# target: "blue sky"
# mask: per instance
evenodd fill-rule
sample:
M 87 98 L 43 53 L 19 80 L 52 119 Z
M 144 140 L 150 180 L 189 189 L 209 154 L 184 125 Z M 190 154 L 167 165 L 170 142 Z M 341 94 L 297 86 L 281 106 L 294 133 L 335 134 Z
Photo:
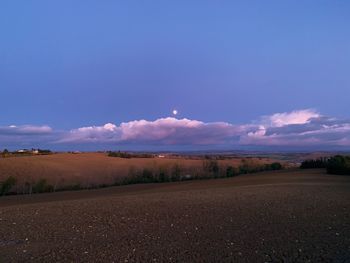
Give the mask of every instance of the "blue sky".
M 118 128 L 122 122 L 145 120 L 152 122 L 171 116 L 171 112 L 175 107 L 179 112 L 175 119 L 197 120 L 206 124 L 221 122 L 236 126 L 261 125 L 263 119 L 278 113 L 291 113 L 300 110 L 317 112 L 317 118 L 337 119 L 342 126 L 349 117 L 350 77 L 350 4 L 346 1 L 75 1 L 0 1 L 0 96 L 3 110 L 0 119 L 0 145 L 14 147 L 44 145 L 55 148 L 71 148 L 74 143 L 66 139 L 68 134 L 83 127 L 102 127 L 109 122 Z M 93 140 L 74 142 L 90 145 L 91 149 L 118 145 L 122 140 L 118 138 L 107 142 L 95 134 L 90 134 Z M 183 133 L 182 140 L 165 140 L 170 148 L 179 145 L 198 145 L 190 140 L 191 130 Z M 222 144 L 236 146 L 239 139 L 233 141 L 231 133 L 228 139 L 218 141 L 212 140 L 208 148 Z M 39 128 L 39 134 L 18 136 L 18 129 Z M 205 133 L 208 141 L 216 131 L 199 129 L 201 134 Z M 329 138 L 316 138 L 319 144 L 330 146 Z M 143 145 L 145 138 L 141 136 L 129 146 Z M 50 128 L 51 140 L 42 135 L 42 128 Z M 347 141 L 349 134 L 345 133 L 343 140 L 331 145 L 340 146 Z M 288 125 L 310 125 L 311 119 L 301 123 L 289 123 Z M 179 139 L 179 133 L 171 134 Z M 126 139 L 123 147 L 129 147 Z

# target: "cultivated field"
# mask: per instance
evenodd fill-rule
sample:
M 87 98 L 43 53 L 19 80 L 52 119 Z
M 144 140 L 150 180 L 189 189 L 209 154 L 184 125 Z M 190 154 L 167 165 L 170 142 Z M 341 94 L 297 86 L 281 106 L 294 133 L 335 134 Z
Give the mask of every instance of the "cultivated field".
M 77 154 L 63 153 L 61 154 L 0 158 L 0 182 L 11 176 L 17 179 L 16 187 L 18 188 L 18 193 L 21 193 L 21 189 L 27 184 L 34 184 L 41 179 L 46 179 L 47 183 L 51 185 L 56 189 L 77 185 L 84 188 L 93 187 L 103 184 L 110 185 L 115 183 L 126 177 L 131 176 L 146 169 L 156 174 L 161 170 L 170 175 L 172 169 L 177 166 L 182 175 L 198 176 L 203 174 L 203 159 L 167 158 L 134 158 L 128 159 L 112 157 L 108 157 L 105 153 L 83 153 Z M 237 167 L 243 163 L 253 166 L 261 166 L 274 161 L 267 158 L 235 158 L 226 160 L 218 160 L 219 165 L 224 173 L 226 167 L 230 166 Z
M 7 196 L 0 198 L 0 262 L 349 262 L 350 254 L 350 176 L 327 175 L 323 170 L 285 170 L 238 176 L 224 179 L 188 181 L 171 183 L 121 186 L 101 189 L 31 195 Z

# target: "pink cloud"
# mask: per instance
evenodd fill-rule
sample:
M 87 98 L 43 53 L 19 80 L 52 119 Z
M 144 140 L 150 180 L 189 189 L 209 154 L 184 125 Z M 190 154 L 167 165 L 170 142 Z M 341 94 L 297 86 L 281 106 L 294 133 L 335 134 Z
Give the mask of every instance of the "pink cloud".
M 137 140 L 141 139 L 146 140 L 162 140 L 177 134 L 178 130 L 185 129 L 189 131 L 197 129 L 203 126 L 205 124 L 199 121 L 186 119 L 179 119 L 168 117 L 170 118 L 163 118 L 153 121 L 140 120 L 138 121 L 133 121 L 125 123 L 121 123 L 120 127 L 121 131 L 121 140 Z
M 224 122 L 217 122 L 207 123 L 196 120 L 170 118 L 163 118 L 152 121 L 142 120 L 137 120 L 128 122 L 124 122 L 119 125 L 109 123 L 103 126 L 94 126 L 78 128 L 69 132 L 61 142 L 75 142 L 79 143 L 90 142 L 121 143 L 172 145 L 230 145 L 234 146 L 245 145 L 261 145 L 265 146 L 286 145 L 302 146 L 307 145 L 339 145 L 341 142 L 346 143 L 350 133 L 350 123 L 323 116 L 314 110 L 307 109 L 282 113 L 277 113 L 270 116 L 266 116 L 262 117 L 260 123 L 253 124 L 235 125 Z
M 90 126 L 74 129 L 70 131 L 53 131 L 49 126 L 32 126 L 34 125 L 0 127 L 0 142 L 34 142 L 43 141 L 47 143 L 70 144 L 99 144 L 168 145 L 220 145 L 233 148 L 243 146 L 318 146 L 350 146 L 350 120 L 340 120 L 322 115 L 314 110 L 308 109 L 289 112 L 277 113 L 267 116 L 263 116 L 260 121 L 239 125 L 223 122 L 208 122 L 186 119 L 178 119 L 170 117 L 157 119 L 153 121 L 143 120 L 136 120 L 119 124 L 108 123 L 100 126 Z
M 122 123 L 118 126 L 109 123 L 103 126 L 94 126 L 78 128 L 69 132 L 60 142 L 90 142 L 94 141 L 107 142 L 118 142 L 147 143 L 154 142 L 164 144 L 210 144 L 223 143 L 228 140 L 233 136 L 238 135 L 241 129 L 240 127 L 231 125 L 230 123 L 220 122 L 206 123 L 196 120 L 170 118 L 162 118 L 154 121 L 138 120 Z
M 318 118 L 322 116 L 319 113 L 314 110 L 310 109 L 305 109 L 301 110 L 298 110 L 290 112 L 278 113 L 276 113 L 270 116 L 267 116 L 263 117 L 264 123 L 265 121 L 268 126 L 279 127 L 295 124 L 304 124 L 309 123 L 312 118 Z

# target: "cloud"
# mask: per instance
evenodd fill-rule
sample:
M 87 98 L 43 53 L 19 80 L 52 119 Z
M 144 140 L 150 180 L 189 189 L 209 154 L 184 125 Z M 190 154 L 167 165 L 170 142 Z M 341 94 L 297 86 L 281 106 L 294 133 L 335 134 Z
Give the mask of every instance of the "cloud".
M 348 146 L 350 138 L 350 120 L 340 120 L 322 115 L 313 110 L 302 110 L 289 113 L 282 113 L 274 114 L 270 116 L 266 116 L 261 119 L 264 124 L 254 131 L 241 136 L 239 144 L 244 145 L 282 146 Z
M 287 125 L 300 124 L 304 124 L 309 123 L 311 119 L 322 117 L 319 113 L 314 110 L 310 109 L 306 109 L 302 110 L 298 110 L 290 112 L 278 113 L 274 114 L 270 116 L 266 116 L 262 118 L 266 125 L 274 127 L 282 127 Z
M 74 129 L 69 132 L 63 134 L 63 136 L 55 143 L 92 143 L 97 142 L 95 143 L 115 142 L 119 141 L 120 136 L 119 127 L 111 123 L 108 123 L 102 126 L 95 126 L 83 127 L 76 129 Z
M 141 142 L 146 141 L 161 142 L 167 144 L 209 144 L 222 142 L 227 140 L 237 132 L 235 127 L 230 124 L 222 122 L 206 123 L 199 121 L 186 119 L 166 118 L 162 118 L 154 121 L 147 121 L 145 120 L 128 122 L 120 124 L 121 136 L 121 141 L 128 141 Z
M 97 149 L 99 145 L 147 146 L 153 147 L 158 146 L 178 146 L 194 146 L 223 147 L 232 149 L 249 146 L 253 147 L 264 146 L 307 147 L 335 147 L 350 146 L 350 120 L 331 118 L 311 109 L 304 109 L 290 112 L 277 113 L 267 116 L 263 116 L 257 121 L 245 124 L 237 125 L 225 122 L 206 122 L 188 119 L 162 118 L 151 121 L 145 120 L 136 120 L 117 124 L 109 123 L 99 126 L 88 126 L 66 131 L 55 131 L 47 126 L 33 126 L 29 125 L 0 127 L 0 142 L 10 142 L 14 144 L 21 142 L 29 144 L 44 143 L 51 145 L 63 145 L 68 147 L 72 145 L 95 145 Z
M 37 135 L 48 134 L 52 132 L 52 128 L 48 126 L 41 126 L 25 125 L 19 126 L 11 125 L 9 126 L 0 126 L 0 136 L 3 135 L 13 135 L 11 136 L 20 135 Z
M 75 142 L 79 143 L 99 141 L 104 143 L 108 142 L 121 143 L 132 143 L 147 144 L 152 143 L 167 144 L 171 145 L 176 144 L 182 145 L 187 144 L 210 144 L 223 143 L 240 134 L 240 127 L 232 125 L 228 123 L 222 122 L 205 123 L 200 121 L 185 119 L 170 118 L 161 118 L 154 121 L 139 120 L 128 122 L 122 122 L 119 126 L 109 123 L 103 126 L 92 126 L 75 129 L 69 132 L 60 142 Z
M 0 142 L 3 147 L 7 147 L 11 146 L 18 147 L 26 146 L 35 144 L 36 145 L 40 145 L 45 142 L 49 142 L 53 140 L 54 131 L 51 127 L 44 125 L 45 126 L 25 125 L 18 126 L 14 125 L 8 126 L 0 126 Z

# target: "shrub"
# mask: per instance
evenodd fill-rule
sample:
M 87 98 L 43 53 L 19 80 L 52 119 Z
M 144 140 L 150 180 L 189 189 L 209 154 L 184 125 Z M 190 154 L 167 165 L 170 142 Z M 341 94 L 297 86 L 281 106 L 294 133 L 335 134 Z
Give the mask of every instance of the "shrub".
M 6 180 L 1 183 L 0 191 L 0 195 L 5 195 L 10 192 L 13 187 L 16 183 L 17 181 L 15 177 L 11 176 L 6 179 Z
M 54 188 L 52 185 L 47 184 L 47 180 L 45 179 L 40 179 L 33 187 L 33 192 L 36 193 L 53 192 Z
M 270 169 L 273 170 L 281 170 L 282 169 L 282 165 L 278 162 L 275 162 L 270 164 Z
M 232 177 L 237 175 L 237 171 L 234 167 L 230 166 L 229 165 L 226 169 L 226 177 Z

